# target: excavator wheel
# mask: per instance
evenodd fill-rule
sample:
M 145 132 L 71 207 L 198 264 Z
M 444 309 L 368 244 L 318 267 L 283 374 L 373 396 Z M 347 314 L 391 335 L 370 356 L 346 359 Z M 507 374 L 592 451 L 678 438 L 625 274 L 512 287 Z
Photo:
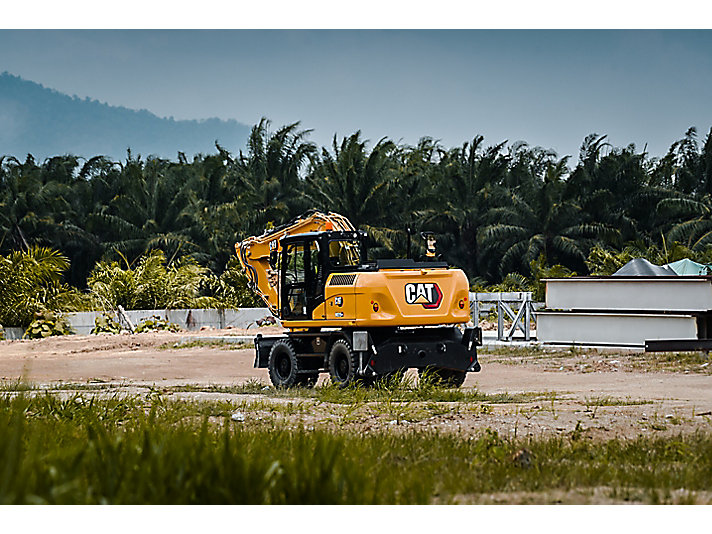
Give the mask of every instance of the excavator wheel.
M 271 348 L 268 361 L 268 367 L 270 379 L 275 387 L 291 387 L 297 385 L 300 376 L 297 372 L 298 368 L 298 361 L 296 356 L 296 352 L 290 340 L 284 339 L 276 342 Z
M 328 367 L 332 383 L 342 388 L 352 384 L 358 383 L 357 377 L 358 365 L 358 356 L 352 352 L 351 347 L 348 341 L 344 339 L 338 339 L 333 344 L 329 354 Z
M 433 367 L 429 367 L 424 369 L 418 369 L 419 379 L 421 380 L 426 379 L 431 381 L 438 386 L 448 388 L 457 388 L 461 387 L 465 380 L 467 372 L 455 370 Z

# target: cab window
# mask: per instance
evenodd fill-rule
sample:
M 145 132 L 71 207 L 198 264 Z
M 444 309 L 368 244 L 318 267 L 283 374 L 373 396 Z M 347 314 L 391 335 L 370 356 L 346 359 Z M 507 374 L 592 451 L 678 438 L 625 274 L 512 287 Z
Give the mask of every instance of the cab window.
M 287 283 L 304 282 L 304 246 L 300 244 L 301 245 L 291 245 L 288 250 L 287 254 L 286 277 Z
M 361 263 L 360 243 L 356 240 L 333 240 L 329 242 L 329 256 L 330 262 L 333 267 L 351 267 L 360 265 Z

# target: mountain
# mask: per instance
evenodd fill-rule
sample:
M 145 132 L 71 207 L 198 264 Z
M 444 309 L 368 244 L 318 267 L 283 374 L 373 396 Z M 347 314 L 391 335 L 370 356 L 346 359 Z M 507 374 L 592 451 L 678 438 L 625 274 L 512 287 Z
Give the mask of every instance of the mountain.
M 145 110 L 135 110 L 111 105 L 87 98 L 72 97 L 5 72 L 0 75 L 0 155 L 13 155 L 23 160 L 28 153 L 40 160 L 50 156 L 69 154 L 87 157 L 105 155 L 118 160 L 124 159 L 128 148 L 135 154 L 154 155 L 165 158 L 175 159 L 179 150 L 189 157 L 198 152 L 207 153 L 215 152 L 215 142 L 234 153 L 245 146 L 250 127 L 234 120 L 222 120 L 215 118 L 203 120 L 176 120 L 159 117 Z

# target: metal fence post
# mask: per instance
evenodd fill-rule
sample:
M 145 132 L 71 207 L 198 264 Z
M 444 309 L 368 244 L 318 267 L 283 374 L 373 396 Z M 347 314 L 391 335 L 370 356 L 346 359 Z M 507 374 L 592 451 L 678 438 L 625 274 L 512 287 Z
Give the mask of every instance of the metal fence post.
M 504 311 L 502 307 L 502 302 L 498 300 L 496 304 L 497 304 L 497 311 L 498 333 L 498 341 L 502 341 L 504 336 L 503 335 L 503 317 Z

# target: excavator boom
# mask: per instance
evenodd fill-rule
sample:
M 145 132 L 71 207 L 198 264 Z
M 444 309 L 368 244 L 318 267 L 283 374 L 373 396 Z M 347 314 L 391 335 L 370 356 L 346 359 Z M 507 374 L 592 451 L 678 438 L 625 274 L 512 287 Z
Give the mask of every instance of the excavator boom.
M 249 279 L 249 287 L 259 295 L 274 315 L 279 317 L 278 302 L 278 280 L 279 276 L 277 262 L 282 249 L 281 240 L 285 237 L 302 233 L 332 230 L 345 231 L 354 231 L 355 229 L 349 220 L 343 216 L 332 212 L 324 213 L 316 210 L 312 210 L 279 227 L 265 231 L 262 235 L 250 237 L 235 245 L 236 252 L 239 260 Z

